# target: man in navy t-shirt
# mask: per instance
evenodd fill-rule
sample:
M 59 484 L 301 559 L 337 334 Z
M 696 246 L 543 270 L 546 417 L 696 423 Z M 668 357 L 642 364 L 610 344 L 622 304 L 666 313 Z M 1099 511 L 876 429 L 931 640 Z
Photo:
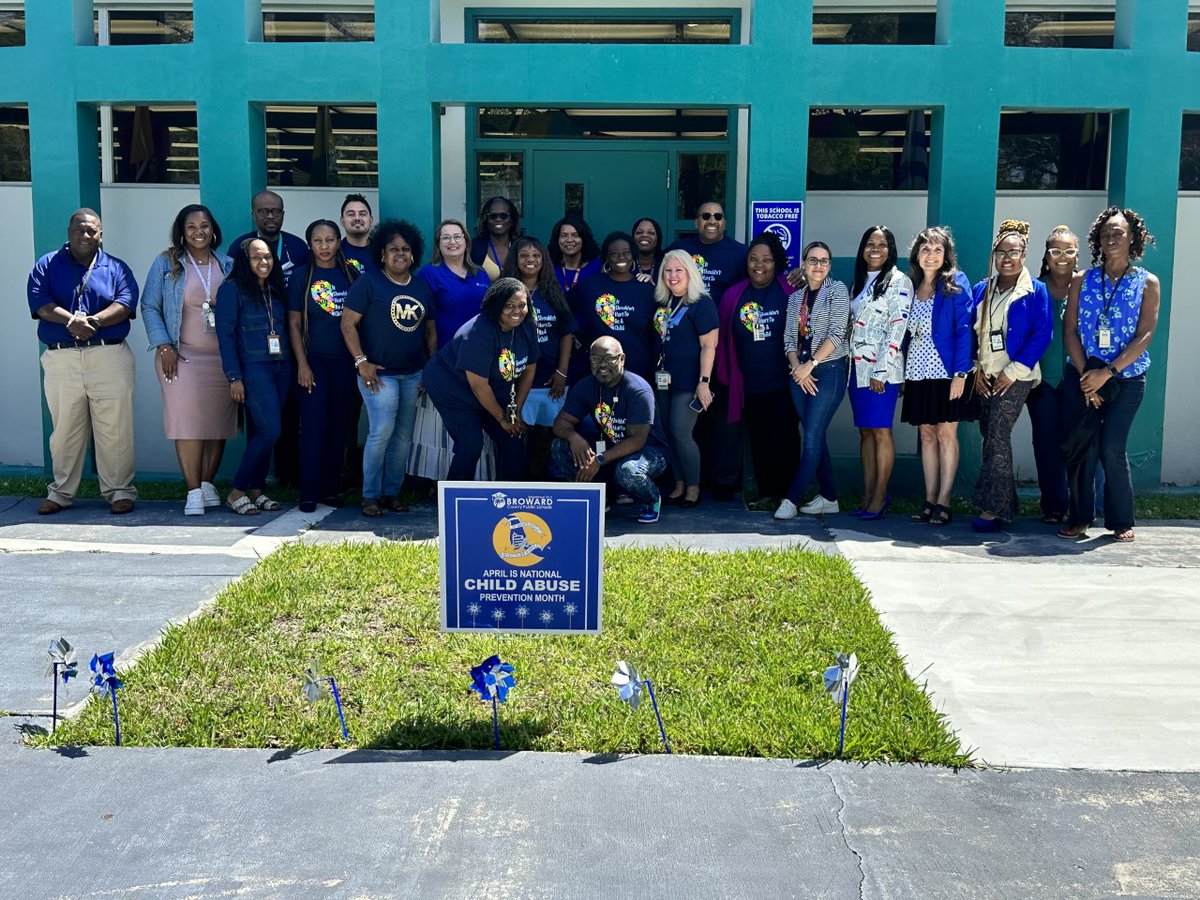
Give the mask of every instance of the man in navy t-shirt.
M 726 289 L 747 277 L 746 261 L 747 247 L 725 235 L 726 222 L 723 207 L 719 202 L 711 201 L 702 204 L 695 219 L 697 235 L 682 238 L 674 242 L 668 250 L 680 249 L 692 255 L 703 277 L 706 289 L 715 303 L 719 304 L 721 297 Z
M 252 202 L 252 214 L 257 230 L 235 238 L 228 246 L 228 256 L 235 257 L 245 240 L 256 237 L 261 238 L 272 248 L 282 270 L 286 287 L 292 273 L 307 265 L 309 254 L 307 245 L 303 239 L 293 234 L 282 231 L 284 216 L 284 204 L 280 195 L 270 190 L 264 190 L 254 195 Z
M 558 414 L 553 427 L 556 438 L 552 446 L 553 468 L 559 476 L 589 483 L 599 478 L 608 482 L 613 480 L 642 505 L 637 521 L 648 524 L 658 521 L 661 507 L 661 495 L 653 480 L 666 469 L 666 438 L 655 403 L 653 389 L 641 376 L 625 370 L 625 356 L 621 344 L 613 337 L 601 337 L 592 343 L 589 354 L 592 375 L 585 377 L 570 389 L 564 407 Z
M 362 274 L 376 265 L 370 256 L 370 234 L 373 224 L 373 214 L 370 204 L 362 194 L 353 193 L 346 195 L 341 207 L 340 220 L 345 235 L 341 242 L 341 249 L 348 262 Z

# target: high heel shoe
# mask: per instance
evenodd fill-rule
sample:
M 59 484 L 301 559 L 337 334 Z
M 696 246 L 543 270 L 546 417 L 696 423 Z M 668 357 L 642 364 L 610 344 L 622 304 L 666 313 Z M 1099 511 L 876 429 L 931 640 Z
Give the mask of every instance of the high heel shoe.
M 892 498 L 888 494 L 884 503 L 878 512 L 873 513 L 865 511 L 858 517 L 860 521 L 877 521 L 881 520 L 885 517 Z

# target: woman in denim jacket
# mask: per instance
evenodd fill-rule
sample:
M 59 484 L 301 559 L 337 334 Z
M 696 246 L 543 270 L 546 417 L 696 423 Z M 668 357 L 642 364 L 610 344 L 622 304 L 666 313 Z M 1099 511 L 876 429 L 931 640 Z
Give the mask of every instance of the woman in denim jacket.
M 896 267 L 898 252 L 894 235 L 888 226 L 867 227 L 860 241 L 856 257 L 854 284 L 851 290 L 851 314 L 850 349 L 853 360 L 849 391 L 855 426 L 860 429 L 860 448 L 865 484 L 862 506 L 849 514 L 864 520 L 882 520 L 891 501 L 888 486 L 895 456 L 892 426 L 900 386 L 904 380 L 904 362 L 903 345 L 913 293 L 911 279 Z
M 263 493 L 273 447 L 280 434 L 282 409 L 292 381 L 293 368 L 286 327 L 286 291 L 282 270 L 271 246 L 257 237 L 246 241 L 235 254 L 231 278 L 221 286 L 217 299 L 216 322 L 223 369 L 229 384 L 229 394 L 236 403 L 244 403 L 247 417 L 247 444 L 226 503 L 238 515 L 257 515 L 261 510 L 276 511 L 281 505 Z
M 215 249 L 221 244 L 221 230 L 207 207 L 193 203 L 182 208 L 172 223 L 170 247 L 155 258 L 145 280 L 142 301 L 142 320 L 155 357 L 162 398 L 165 437 L 175 442 L 177 458 L 187 489 L 184 515 L 202 515 L 207 507 L 220 506 L 220 498 L 213 483 L 223 455 L 226 440 L 236 435 L 236 405 L 231 399 L 222 369 L 215 327 L 216 293 L 233 266 L 232 260 Z

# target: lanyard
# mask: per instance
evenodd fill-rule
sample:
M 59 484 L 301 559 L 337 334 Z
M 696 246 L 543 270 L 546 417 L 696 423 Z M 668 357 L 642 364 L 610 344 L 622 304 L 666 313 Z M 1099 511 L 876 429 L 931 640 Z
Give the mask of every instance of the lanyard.
M 572 270 L 574 272 L 574 276 L 569 287 L 566 283 L 566 272 L 569 270 L 564 266 L 558 267 L 559 280 L 565 291 L 569 291 L 574 288 L 579 278 L 583 266 L 581 261 L 580 268 Z
M 493 240 L 489 238 L 489 243 L 490 253 L 498 268 L 502 268 L 503 265 L 499 259 L 497 251 Z
M 815 305 L 815 301 L 819 295 L 819 289 L 815 294 L 810 287 L 805 287 L 805 296 L 801 305 L 799 324 L 800 334 L 802 338 L 807 338 L 809 334 L 809 320 L 811 308 Z
M 1000 294 L 998 287 L 997 282 L 993 280 L 992 290 L 989 295 L 987 305 L 987 319 L 989 331 L 995 331 L 994 314 L 996 305 L 1012 294 L 1015 290 L 1016 285 Z
M 76 314 L 85 314 L 83 298 L 89 281 L 99 256 L 99 249 L 97 249 L 84 274 L 75 292 L 76 306 Z
M 272 306 L 273 294 L 269 283 L 262 292 L 263 299 L 266 307 L 269 323 L 269 334 L 274 335 L 276 332 L 274 327 L 273 312 L 273 304 Z
M 212 298 L 211 289 L 211 269 L 212 261 L 211 254 L 205 269 L 205 273 L 202 273 L 195 259 L 189 251 L 187 254 L 187 258 L 204 288 L 205 296 L 205 302 L 210 303 Z
M 1109 280 L 1107 275 L 1101 268 L 1101 282 L 1102 296 L 1104 300 L 1104 307 L 1100 317 L 1101 321 L 1106 324 L 1109 319 L 1109 313 L 1112 305 L 1119 291 L 1124 279 L 1130 270 L 1128 263 L 1121 275 L 1116 282 L 1111 293 L 1108 292 L 1106 286 Z

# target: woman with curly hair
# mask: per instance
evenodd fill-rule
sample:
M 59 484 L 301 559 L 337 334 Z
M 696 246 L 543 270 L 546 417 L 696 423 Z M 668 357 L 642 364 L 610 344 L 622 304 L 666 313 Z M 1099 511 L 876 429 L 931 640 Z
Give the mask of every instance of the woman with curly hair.
M 900 420 L 918 427 L 925 496 L 921 511 L 911 518 L 937 526 L 947 525 L 952 519 L 950 497 L 959 461 L 958 423 L 979 417 L 967 377 L 972 367 L 972 328 L 973 298 L 968 278 L 958 269 L 954 240 L 949 228 L 934 225 L 918 233 L 909 252 L 909 267 L 915 291 L 908 322 L 909 341 L 905 365 L 905 391 Z
M 1049 343 L 1052 331 L 1052 313 L 1049 295 L 1044 284 L 1031 276 L 1025 264 L 1028 243 L 1029 223 L 1010 219 L 1002 221 L 991 252 L 996 274 L 974 286 L 976 355 L 975 389 L 980 399 L 980 426 L 983 437 L 982 463 L 972 502 L 982 510 L 972 522 L 972 529 L 983 534 L 997 531 L 1018 513 L 1011 439 L 1012 430 L 1030 390 L 1041 380 L 1039 361 Z
M 1072 283 L 1064 319 L 1064 341 L 1071 365 L 1065 369 L 1064 384 L 1070 403 L 1076 410 L 1091 408 L 1098 412 L 1099 426 L 1097 438 L 1090 442 L 1081 457 L 1068 466 L 1069 502 L 1068 521 L 1058 534 L 1069 539 L 1085 537 L 1094 515 L 1094 478 L 1097 461 L 1102 458 L 1106 475 L 1104 505 L 1105 526 L 1119 542 L 1134 541 L 1133 491 L 1126 448 L 1129 432 L 1145 391 L 1145 374 L 1151 364 L 1148 349 L 1157 325 L 1160 297 L 1160 281 L 1143 267 L 1133 265 L 1155 240 L 1135 210 L 1109 206 L 1094 221 L 1087 235 L 1093 266 Z

